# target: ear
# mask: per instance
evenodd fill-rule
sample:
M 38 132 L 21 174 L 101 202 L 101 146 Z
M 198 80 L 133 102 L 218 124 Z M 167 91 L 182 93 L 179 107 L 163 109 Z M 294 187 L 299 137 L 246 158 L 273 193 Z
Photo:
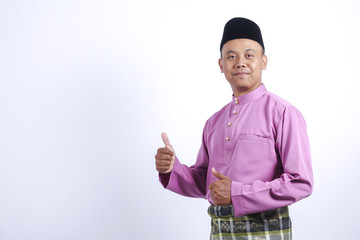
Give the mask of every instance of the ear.
M 266 69 L 268 60 L 266 55 L 264 54 L 262 57 L 262 69 L 265 70 Z
M 222 58 L 219 58 L 218 63 L 222 74 L 223 73 L 224 73 L 223 69 Z

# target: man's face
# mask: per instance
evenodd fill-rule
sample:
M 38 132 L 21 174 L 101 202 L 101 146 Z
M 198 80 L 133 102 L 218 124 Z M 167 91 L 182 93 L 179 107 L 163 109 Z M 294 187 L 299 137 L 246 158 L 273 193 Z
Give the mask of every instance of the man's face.
M 225 77 L 232 87 L 234 96 L 240 96 L 245 94 L 254 90 L 261 85 L 262 70 L 266 69 L 267 61 L 267 57 L 263 54 L 263 50 L 260 44 L 255 41 L 248 39 L 234 39 L 224 44 L 222 50 L 222 56 L 219 60 L 219 65 L 222 73 L 224 73 Z

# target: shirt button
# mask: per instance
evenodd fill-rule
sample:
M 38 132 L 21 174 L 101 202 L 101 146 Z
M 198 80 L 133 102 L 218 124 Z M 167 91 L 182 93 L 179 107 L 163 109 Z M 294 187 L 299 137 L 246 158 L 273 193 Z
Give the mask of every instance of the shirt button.
M 238 104 L 239 104 L 239 101 L 236 97 L 235 99 L 235 103 Z
M 230 126 L 233 124 L 229 122 L 227 125 Z
M 234 110 L 233 113 L 234 115 L 237 114 L 237 111 Z
M 230 137 L 226 137 L 226 141 L 230 141 Z

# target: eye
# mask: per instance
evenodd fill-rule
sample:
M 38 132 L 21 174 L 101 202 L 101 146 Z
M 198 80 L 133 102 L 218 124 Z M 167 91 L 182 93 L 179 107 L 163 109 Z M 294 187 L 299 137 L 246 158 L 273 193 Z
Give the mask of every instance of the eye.
M 255 55 L 251 53 L 247 53 L 245 56 L 248 58 L 253 58 L 254 56 Z
M 227 57 L 231 60 L 236 59 L 236 56 L 234 55 L 230 55 Z

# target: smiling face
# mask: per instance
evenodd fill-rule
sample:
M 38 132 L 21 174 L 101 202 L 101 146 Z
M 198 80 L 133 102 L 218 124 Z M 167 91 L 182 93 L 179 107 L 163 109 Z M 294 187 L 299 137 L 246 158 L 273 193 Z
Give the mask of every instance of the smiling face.
M 262 74 L 262 70 L 266 70 L 267 61 L 267 57 L 263 54 L 263 50 L 260 44 L 255 41 L 248 39 L 236 39 L 226 42 L 222 49 L 222 55 L 219 61 L 219 65 L 222 73 L 224 73 L 225 77 L 230 84 L 232 88 L 234 96 L 240 96 L 250 92 L 254 90 L 262 84 L 261 80 Z

